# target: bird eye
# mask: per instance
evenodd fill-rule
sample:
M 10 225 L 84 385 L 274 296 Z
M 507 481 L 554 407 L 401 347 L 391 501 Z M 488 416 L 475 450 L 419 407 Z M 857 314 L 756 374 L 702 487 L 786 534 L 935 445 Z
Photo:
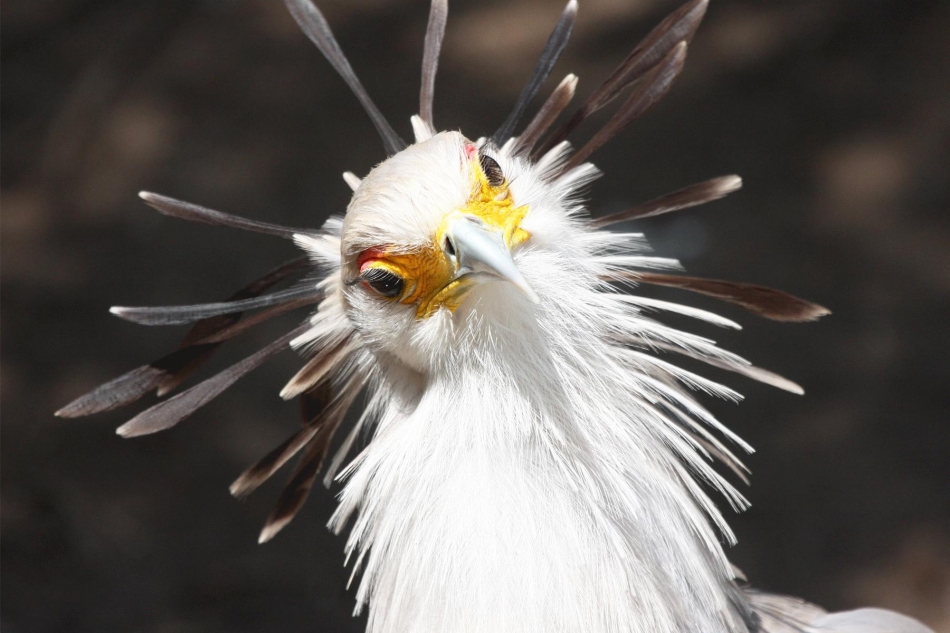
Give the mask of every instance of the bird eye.
M 385 297 L 393 298 L 401 295 L 404 288 L 404 280 L 394 273 L 383 268 L 373 267 L 367 269 L 361 273 L 360 278 L 363 282 L 379 294 Z
M 481 154 L 479 158 L 480 165 L 483 172 L 489 185 L 493 187 L 499 187 L 504 183 L 505 179 L 504 175 L 499 165 L 494 159 L 487 155 Z

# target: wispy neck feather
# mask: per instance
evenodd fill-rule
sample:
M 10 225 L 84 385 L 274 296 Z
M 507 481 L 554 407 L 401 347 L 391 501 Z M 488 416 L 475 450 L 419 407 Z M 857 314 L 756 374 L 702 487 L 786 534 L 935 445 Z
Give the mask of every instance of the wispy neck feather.
M 382 376 L 380 416 L 373 440 L 353 464 L 333 525 L 339 530 L 358 509 L 348 546 L 363 571 L 357 610 L 370 601 L 370 630 L 376 633 L 403 631 L 651 631 L 745 631 L 731 571 L 710 518 L 728 539 L 732 538 L 714 506 L 692 477 L 698 473 L 739 503 L 739 496 L 708 467 L 687 433 L 671 419 L 670 408 L 693 402 L 674 385 L 671 374 L 609 343 L 617 329 L 650 330 L 650 322 L 596 281 L 603 264 L 604 241 L 621 239 L 602 235 L 572 271 L 560 268 L 557 279 L 528 279 L 540 292 L 557 283 L 565 300 L 531 307 L 502 284 L 490 284 L 444 324 L 455 341 L 420 393 L 392 387 L 394 376 Z M 544 271 L 545 266 L 523 266 L 524 270 Z M 528 251 L 523 258 L 545 256 Z

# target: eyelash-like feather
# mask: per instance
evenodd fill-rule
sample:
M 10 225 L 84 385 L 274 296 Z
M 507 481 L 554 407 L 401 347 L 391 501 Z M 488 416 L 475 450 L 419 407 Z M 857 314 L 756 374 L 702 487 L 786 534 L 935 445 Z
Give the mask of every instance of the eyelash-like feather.
M 393 298 L 398 296 L 402 293 L 405 283 L 403 279 L 396 274 L 384 268 L 374 267 L 368 267 L 359 274 L 358 280 L 366 283 L 375 291 L 381 295 L 389 298 Z

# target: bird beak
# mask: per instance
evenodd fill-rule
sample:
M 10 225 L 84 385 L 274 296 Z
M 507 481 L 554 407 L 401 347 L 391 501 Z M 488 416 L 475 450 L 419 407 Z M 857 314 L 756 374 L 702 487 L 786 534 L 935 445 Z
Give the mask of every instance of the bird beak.
M 533 303 L 540 303 L 540 299 L 521 274 L 515 264 L 503 229 L 490 226 L 476 215 L 459 213 L 448 221 L 444 233 L 443 248 L 450 259 L 454 259 L 456 264 L 456 280 L 466 277 L 474 281 L 504 280 L 514 285 Z

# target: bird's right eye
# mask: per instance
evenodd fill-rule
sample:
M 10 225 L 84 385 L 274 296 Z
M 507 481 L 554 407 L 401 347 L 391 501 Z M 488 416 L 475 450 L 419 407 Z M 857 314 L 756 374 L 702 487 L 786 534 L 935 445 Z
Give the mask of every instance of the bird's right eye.
M 385 297 L 392 298 L 402 295 L 404 287 L 404 280 L 399 276 L 391 271 L 384 268 L 375 267 L 371 267 L 364 270 L 360 275 L 360 280 L 367 286 L 380 295 Z

